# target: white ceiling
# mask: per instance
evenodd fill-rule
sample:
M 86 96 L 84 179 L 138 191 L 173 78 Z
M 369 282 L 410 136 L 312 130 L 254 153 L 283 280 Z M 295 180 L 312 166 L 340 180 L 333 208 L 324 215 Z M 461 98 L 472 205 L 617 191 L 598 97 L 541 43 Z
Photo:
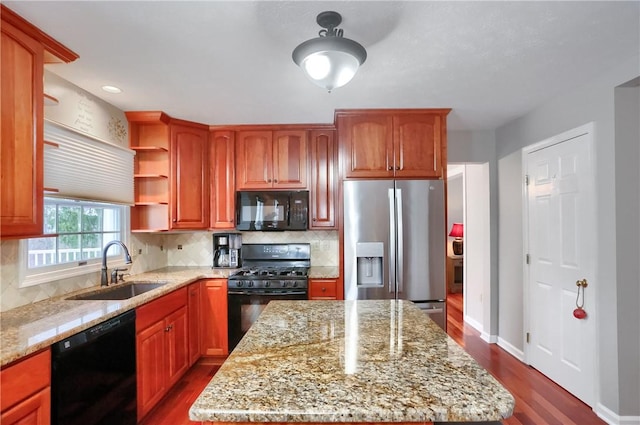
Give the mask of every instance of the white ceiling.
M 448 119 L 449 129 L 468 130 L 493 129 L 525 113 L 557 94 L 593 79 L 622 60 L 627 60 L 640 52 L 640 2 L 603 1 L 471 2 L 449 1 L 348 1 L 329 2 L 309 1 L 67 1 L 7 1 L 3 3 L 81 56 L 71 64 L 47 65 L 51 71 L 124 110 L 162 110 L 174 117 L 209 124 L 282 123 L 332 123 L 335 108 L 454 108 Z M 299 43 L 317 36 L 316 14 L 330 9 L 342 13 L 344 36 L 362 43 L 369 55 L 353 81 L 329 94 L 307 80 L 291 59 L 291 52 Z M 99 88 L 107 83 L 124 89 L 120 95 L 107 94 Z

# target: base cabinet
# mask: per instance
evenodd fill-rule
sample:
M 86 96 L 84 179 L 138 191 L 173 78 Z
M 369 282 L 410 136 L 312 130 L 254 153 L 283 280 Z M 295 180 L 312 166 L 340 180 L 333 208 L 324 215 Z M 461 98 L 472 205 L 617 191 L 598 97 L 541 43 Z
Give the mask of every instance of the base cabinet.
M 25 359 L 8 366 L 0 371 L 0 402 L 1 406 L 0 415 L 0 423 L 4 425 L 45 425 L 50 423 L 51 398 L 50 393 L 51 365 L 51 357 L 50 350 L 48 349 Z
M 338 300 L 338 279 L 331 279 L 309 279 L 309 292 L 308 296 L 310 300 Z
M 137 308 L 136 317 L 137 378 L 138 420 L 142 419 L 162 398 L 166 393 L 188 369 L 189 365 L 188 345 L 187 302 L 187 287 L 177 290 L 163 297 Z
M 202 317 L 201 326 L 201 341 L 202 355 L 215 357 L 228 355 L 228 348 L 227 285 L 227 279 L 206 279 L 201 282 Z

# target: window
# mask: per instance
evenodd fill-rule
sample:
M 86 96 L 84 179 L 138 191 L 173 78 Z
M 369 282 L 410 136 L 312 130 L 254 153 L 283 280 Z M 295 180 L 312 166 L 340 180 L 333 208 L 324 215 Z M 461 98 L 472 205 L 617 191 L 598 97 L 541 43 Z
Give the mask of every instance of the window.
M 56 236 L 29 239 L 23 242 L 22 252 L 25 257 L 23 286 L 28 286 L 47 281 L 88 273 L 99 269 L 101 265 L 103 247 L 109 242 L 115 240 L 123 241 L 127 234 L 128 207 L 114 204 L 54 198 L 44 198 L 44 234 L 51 234 Z M 122 259 L 123 255 L 121 246 L 115 245 L 109 249 L 108 256 Z

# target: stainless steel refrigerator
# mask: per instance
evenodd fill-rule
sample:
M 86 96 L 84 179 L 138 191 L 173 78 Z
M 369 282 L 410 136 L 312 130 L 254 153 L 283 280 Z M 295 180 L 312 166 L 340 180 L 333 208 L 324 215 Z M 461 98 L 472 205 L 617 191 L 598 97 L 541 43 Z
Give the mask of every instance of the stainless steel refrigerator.
M 344 201 L 344 271 L 345 299 L 406 299 L 414 302 L 445 330 L 446 323 L 446 284 L 445 277 L 446 235 L 444 183 L 440 180 L 364 180 L 360 181 L 345 181 L 343 189 Z

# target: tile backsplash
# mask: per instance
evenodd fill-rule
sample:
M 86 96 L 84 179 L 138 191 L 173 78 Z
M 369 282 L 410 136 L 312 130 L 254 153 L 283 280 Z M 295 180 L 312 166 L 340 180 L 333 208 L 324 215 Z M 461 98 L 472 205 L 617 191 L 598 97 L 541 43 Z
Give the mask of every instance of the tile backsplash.
M 311 266 L 339 266 L 339 249 L 338 245 L 339 239 L 337 231 L 308 231 L 302 232 L 286 231 L 284 232 L 242 232 L 242 244 L 255 243 L 309 243 L 311 247 Z M 212 233 L 200 233 L 170 234 L 165 235 L 166 247 L 168 251 L 168 266 L 212 266 L 213 248 Z
M 162 234 L 149 234 L 139 233 L 131 234 L 128 246 L 133 258 L 133 264 L 127 267 L 132 275 L 167 266 L 194 266 L 211 267 L 213 255 L 212 232 L 196 232 L 194 233 Z M 53 281 L 24 288 L 19 288 L 19 252 L 20 242 L 16 240 L 0 241 L 0 312 L 96 285 L 100 278 L 99 272 Z M 309 243 L 311 247 L 311 262 L 313 266 L 339 266 L 339 237 L 337 231 L 307 231 L 305 232 L 246 232 L 242 233 L 243 243 Z

